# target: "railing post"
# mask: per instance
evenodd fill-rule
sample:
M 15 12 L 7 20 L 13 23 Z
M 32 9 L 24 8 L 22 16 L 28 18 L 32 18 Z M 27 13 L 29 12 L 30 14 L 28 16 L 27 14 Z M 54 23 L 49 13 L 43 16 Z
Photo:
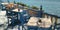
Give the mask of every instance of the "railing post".
M 54 29 L 52 30 L 55 30 L 57 22 L 57 17 L 55 17 L 55 22 Z

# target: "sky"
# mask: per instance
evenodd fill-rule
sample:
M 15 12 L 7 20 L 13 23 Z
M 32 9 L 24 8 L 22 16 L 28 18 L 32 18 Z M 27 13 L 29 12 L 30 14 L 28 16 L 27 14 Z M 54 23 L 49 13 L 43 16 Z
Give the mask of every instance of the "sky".
M 51 1 L 60 2 L 60 0 L 42 0 L 43 1 Z M 15 0 L 16 2 L 23 1 L 21 0 Z M 15 1 L 13 0 L 8 0 L 11 2 Z M 7 0 L 1 0 L 6 2 L 7 2 Z M 39 1 L 41 1 L 39 0 L 37 0 Z M 28 1 L 29 1 L 30 0 L 28 0 Z
M 15 1 L 13 0 L 1 0 L 4 2 L 8 2 L 6 1 L 13 2 Z M 17 2 L 21 1 L 19 0 L 14 0 Z

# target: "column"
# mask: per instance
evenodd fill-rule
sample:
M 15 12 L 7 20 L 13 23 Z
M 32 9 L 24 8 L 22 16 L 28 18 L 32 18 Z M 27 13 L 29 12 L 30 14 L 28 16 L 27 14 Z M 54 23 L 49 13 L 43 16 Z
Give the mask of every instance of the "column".
M 52 30 L 55 30 L 57 22 L 57 19 L 59 18 L 55 17 L 54 29 Z

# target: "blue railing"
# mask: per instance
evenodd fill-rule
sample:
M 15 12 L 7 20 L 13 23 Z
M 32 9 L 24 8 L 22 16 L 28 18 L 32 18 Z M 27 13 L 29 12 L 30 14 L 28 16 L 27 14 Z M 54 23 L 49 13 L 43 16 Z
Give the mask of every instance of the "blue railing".
M 20 30 L 20 26 L 22 26 L 22 30 L 23 30 L 23 28 L 26 30 L 52 30 L 52 26 L 49 28 L 41 28 L 37 26 L 29 26 L 25 25 L 23 25 L 29 21 L 26 20 L 30 18 L 30 16 L 23 16 L 23 15 L 28 13 L 25 11 L 21 12 L 23 13 L 18 12 L 16 13 L 11 11 L 13 13 L 9 13 L 12 14 L 8 16 L 12 16 L 11 20 L 11 24 L 9 24 L 8 27 L 11 25 L 12 27 L 12 28 L 16 25 L 18 25 L 18 30 Z M 14 13 L 17 15 L 17 17 L 16 15 L 17 19 L 14 19 L 13 15 L 14 17 Z M 25 26 L 27 27 L 27 29 L 24 27 Z M 38 15 L 40 13 L 39 11 Z M 8 12 L 6 13 L 9 14 Z M 27 17 L 28 17 L 28 18 L 27 19 Z

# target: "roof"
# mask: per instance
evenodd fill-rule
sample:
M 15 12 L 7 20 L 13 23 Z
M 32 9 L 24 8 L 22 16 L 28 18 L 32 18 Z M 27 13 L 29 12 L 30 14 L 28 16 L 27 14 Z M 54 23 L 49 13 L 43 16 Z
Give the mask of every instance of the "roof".
M 4 5 L 10 4 L 8 3 L 0 3 Z
M 17 12 L 23 12 L 23 10 L 21 8 L 20 11 L 18 11 L 18 8 L 11 11 Z

